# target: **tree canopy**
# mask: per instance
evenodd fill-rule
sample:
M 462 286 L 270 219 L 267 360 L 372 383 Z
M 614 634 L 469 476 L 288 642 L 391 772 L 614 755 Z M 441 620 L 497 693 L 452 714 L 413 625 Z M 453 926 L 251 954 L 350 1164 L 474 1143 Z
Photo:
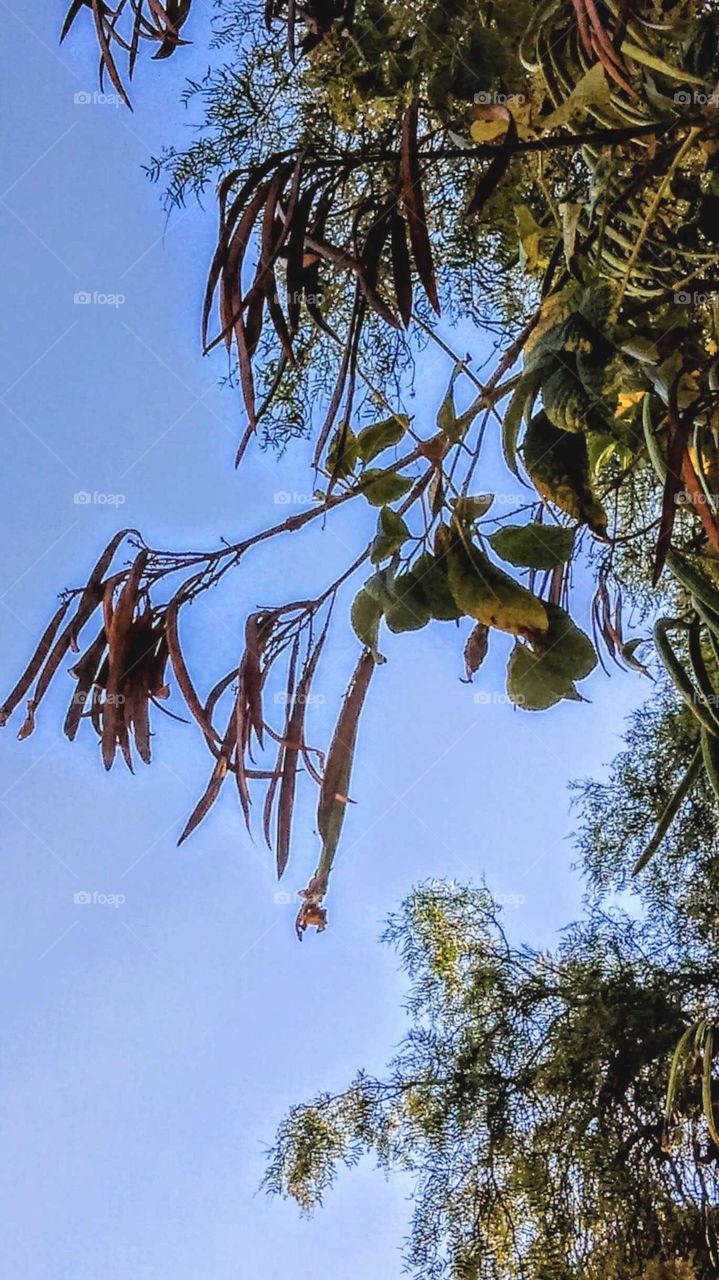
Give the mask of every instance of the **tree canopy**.
M 450 0 L 288 0 L 218 0 L 212 67 L 184 96 L 202 120 L 194 141 L 148 162 L 170 208 L 216 185 L 220 226 L 202 307 L 203 350 L 222 349 L 246 418 L 236 454 L 312 436 L 312 506 L 206 552 L 152 548 L 135 529 L 118 531 L 81 587 L 67 589 L 28 666 L 0 709 L 3 724 L 27 701 L 19 738 L 31 735 L 42 699 L 72 652 L 75 685 L 63 729 L 71 741 L 89 720 L 108 770 L 117 756 L 151 762 L 150 711 L 177 689 L 212 755 L 211 776 L 180 837 L 190 836 L 230 781 L 249 826 L 255 792 L 264 788 L 262 824 L 282 876 L 291 855 L 297 786 L 316 785 L 319 856 L 296 925 L 324 929 L 329 878 L 347 812 L 361 716 L 387 635 L 438 625 L 452 630 L 466 678 L 478 677 L 489 648 L 508 636 L 507 695 L 522 713 L 547 713 L 562 700 L 583 701 L 582 683 L 598 665 L 619 664 L 652 681 L 652 696 L 634 716 L 607 780 L 578 783 L 580 863 L 589 887 L 587 914 L 549 955 L 509 940 L 486 891 L 439 884 L 417 888 L 387 928 L 410 980 L 409 1029 L 384 1079 L 359 1075 L 346 1091 L 294 1107 L 281 1128 L 268 1164 L 267 1186 L 313 1208 L 340 1168 L 373 1151 L 385 1168 L 410 1171 L 418 1193 L 406 1260 L 416 1275 L 464 1280 L 708 1280 L 718 1274 L 719 1095 L 714 1075 L 716 1010 L 716 806 L 719 791 L 719 387 L 717 322 L 719 177 L 717 4 L 693 0 Z M 187 606 L 242 565 L 258 544 L 290 534 L 352 502 L 372 520 L 341 573 L 310 600 L 276 598 L 246 619 L 244 648 L 229 671 L 217 671 L 208 645 L 200 670 L 189 670 L 181 630 Z M 194 19 L 190 0 L 73 1 L 62 34 L 92 17 L 104 74 L 125 101 L 144 46 L 180 58 Z M 328 747 L 313 746 L 310 697 L 329 631 L 344 614 L 357 636 L 357 659 Z M 429 344 L 446 357 L 446 385 L 430 431 L 412 410 L 411 393 Z M 492 436 L 527 500 L 502 512 L 482 479 Z M 456 355 L 439 315 L 493 339 L 491 364 Z M 276 690 L 285 712 L 276 724 L 266 714 Z M 629 888 L 637 897 L 625 916 L 615 902 Z
M 686 946 L 657 922 L 647 925 L 599 912 L 569 932 L 554 955 L 508 942 L 489 893 L 437 883 L 416 890 L 389 924 L 386 937 L 397 949 L 410 982 L 407 1032 L 383 1078 L 360 1073 L 340 1094 L 323 1094 L 292 1109 L 279 1130 L 264 1179 L 268 1190 L 293 1196 L 306 1211 L 318 1205 L 340 1169 L 371 1152 L 386 1171 L 410 1173 L 413 1184 L 413 1213 L 405 1260 L 412 1275 L 480 1280 L 615 1280 L 711 1280 L 719 1268 L 717 1199 L 716 1084 L 705 1077 L 706 1014 L 715 1001 L 715 953 Z M 685 1050 L 674 1058 L 673 1083 L 667 1100 L 668 1065 L 682 1036 Z
M 692 718 L 666 685 L 632 717 L 607 781 L 577 784 L 579 862 L 590 883 L 588 910 L 552 953 L 523 946 L 505 932 L 497 905 L 486 890 L 437 881 L 417 888 L 388 923 L 384 939 L 395 948 L 408 979 L 407 1030 L 385 1076 L 359 1074 L 341 1093 L 323 1093 L 291 1109 L 278 1130 L 264 1181 L 269 1192 L 294 1198 L 306 1213 L 320 1205 L 341 1169 L 371 1155 L 390 1176 L 400 1171 L 414 1182 L 414 1208 L 404 1261 L 416 1276 L 536 1280 L 614 1277 L 623 1280 L 696 1280 L 717 1275 L 719 1211 L 719 1091 L 713 1072 L 717 969 L 716 816 L 713 792 L 701 777 L 646 871 L 637 905 L 625 913 L 615 905 L 692 750 Z
M 213 757 L 210 779 L 180 837 L 192 833 L 231 778 L 248 825 L 255 791 L 264 787 L 263 824 L 282 876 L 290 856 L 296 786 L 317 785 L 320 853 L 297 925 L 324 927 L 327 884 L 345 819 L 361 712 L 382 654 L 382 634 L 438 625 L 455 628 L 469 678 L 501 632 L 511 638 L 506 694 L 523 712 L 547 711 L 562 699 L 582 700 L 581 684 L 602 657 L 647 673 L 648 651 L 622 628 L 622 602 L 629 598 L 651 616 L 658 583 L 667 613 L 655 622 L 655 648 L 691 715 L 687 765 L 637 865 L 646 865 L 702 776 L 719 791 L 719 718 L 716 689 L 719 636 L 716 321 L 712 290 L 719 188 L 714 85 L 719 71 L 713 4 L 553 0 L 545 5 L 389 2 L 254 5 L 221 0 L 215 17 L 217 57 L 205 80 L 187 91 L 205 109 L 201 132 L 185 152 L 168 150 L 150 168 L 167 177 L 170 203 L 217 183 L 220 226 L 203 305 L 204 350 L 226 347 L 247 420 L 236 462 L 254 445 L 284 446 L 294 434 L 313 433 L 313 505 L 255 533 L 204 552 L 153 548 L 137 530 L 121 530 L 101 555 L 84 586 L 67 590 L 32 660 L 0 710 L 3 723 L 29 694 L 21 738 L 32 732 L 40 703 L 70 651 L 79 653 L 65 731 L 70 740 L 89 719 L 108 769 L 117 755 L 150 761 L 149 709 L 178 688 Z M 228 672 L 215 670 L 209 646 L 200 671 L 190 672 L 180 636 L 185 609 L 243 563 L 257 544 L 297 530 L 350 502 L 377 512 L 374 536 L 358 546 L 340 575 L 311 600 L 275 599 L 246 618 L 245 648 Z M 103 72 L 124 96 L 144 43 L 160 58 L 178 54 L 191 26 L 190 4 L 74 2 L 63 31 L 93 13 Z M 358 657 L 329 747 L 313 746 L 307 706 L 328 631 L 350 580 Z M 429 435 L 406 403 L 421 343 L 435 343 L 447 356 L 447 388 Z M 432 320 L 444 308 L 454 318 L 492 326 L 498 343 L 490 370 L 456 356 Z M 526 485 L 526 501 L 512 514 L 497 509 L 481 483 L 488 432 L 500 435 L 508 472 Z M 283 689 L 284 718 L 274 725 L 266 719 L 267 693 Z M 589 616 L 577 605 L 591 583 L 594 596 Z

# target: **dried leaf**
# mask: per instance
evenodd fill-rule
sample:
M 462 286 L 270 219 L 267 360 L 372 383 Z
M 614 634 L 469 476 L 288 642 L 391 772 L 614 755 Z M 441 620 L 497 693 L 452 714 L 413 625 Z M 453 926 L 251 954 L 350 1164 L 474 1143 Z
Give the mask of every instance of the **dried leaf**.
M 201 728 L 210 748 L 213 749 L 215 743 L 221 740 L 208 717 L 191 681 L 180 645 L 178 627 L 178 615 L 180 601 L 176 595 L 165 610 L 165 633 L 171 665 L 181 693 L 189 710 Z
M 106 646 L 107 641 L 104 626 L 85 653 L 73 667 L 72 672 L 78 679 L 64 723 L 63 730 L 70 741 L 74 741 L 81 718 L 87 712 L 88 698 L 96 677 Z
M 391 241 L 394 288 L 398 309 L 405 328 L 409 326 L 412 314 L 413 294 L 410 257 L 407 241 L 407 227 L 399 211 L 395 209 L 392 219 L 391 230 Z
M 473 629 L 469 636 L 464 649 L 464 654 L 466 682 L 471 683 L 472 678 L 483 662 L 487 654 L 489 639 L 489 628 L 482 623 L 478 623 Z
M 323 648 L 327 630 L 327 625 L 306 662 L 286 725 L 287 744 L 283 754 L 281 783 L 277 817 L 276 854 L 277 879 L 282 877 L 289 859 L 292 822 L 295 796 L 298 756 L 304 744 L 306 710 L 308 703 L 308 698 L 317 665 Z
M 323 782 L 319 800 L 317 818 L 318 829 L 323 843 L 320 867 L 326 877 L 333 860 L 345 818 L 359 719 L 367 692 L 376 664 L 370 650 L 365 650 L 359 660 L 352 677 L 337 723 L 326 762 Z
M 430 240 L 426 220 L 417 142 L 418 108 L 416 100 L 406 113 L 403 126 L 401 148 L 401 164 L 402 196 L 406 213 L 412 250 L 418 273 L 433 309 L 439 316 L 440 308 Z
M 53 616 L 42 636 L 36 650 L 22 675 L 0 708 L 0 727 L 4 726 L 11 714 L 25 695 L 46 659 L 57 632 L 71 602 L 69 598 L 62 602 Z

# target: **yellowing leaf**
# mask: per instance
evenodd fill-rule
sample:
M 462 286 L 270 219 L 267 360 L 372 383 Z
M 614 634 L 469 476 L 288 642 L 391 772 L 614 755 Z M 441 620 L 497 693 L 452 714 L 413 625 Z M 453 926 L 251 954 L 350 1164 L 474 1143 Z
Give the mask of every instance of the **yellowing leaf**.
M 473 140 L 477 143 L 485 143 L 493 141 L 501 136 L 507 131 L 508 123 L 506 118 L 502 119 L 488 119 L 474 120 L 470 128 L 470 134 Z
M 507 132 L 509 114 L 514 121 L 518 136 L 522 139 L 534 137 L 538 134 L 531 121 L 532 105 L 529 101 L 521 102 L 514 100 L 507 106 L 477 106 L 472 109 L 473 120 L 469 130 L 473 141 L 480 144 L 494 141 L 500 138 Z
M 576 84 L 569 96 L 549 116 L 542 118 L 541 123 L 545 132 L 552 131 L 569 122 L 574 115 L 594 105 L 609 106 L 611 93 L 605 73 L 601 63 L 597 62 Z
M 464 542 L 462 537 L 450 534 L 447 562 L 450 586 L 455 600 L 464 613 L 489 627 L 495 627 L 515 635 L 535 637 L 547 631 L 549 623 L 545 606 L 541 600 L 498 567 L 474 544 Z
M 528 425 L 523 444 L 524 463 L 538 493 L 580 522 L 587 523 L 592 530 L 602 538 L 607 534 L 607 516 L 593 491 L 586 437 L 581 433 L 571 433 L 555 428 L 543 411 L 534 415 Z
M 621 416 L 630 410 L 643 398 L 646 393 L 645 389 L 627 392 L 621 392 L 618 397 L 617 411 L 617 416 Z
M 542 248 L 542 240 L 554 234 L 552 228 L 544 228 L 537 223 L 530 209 L 525 205 L 515 206 L 515 216 L 517 221 L 520 244 L 520 264 L 530 272 L 546 268 L 549 262 L 549 256 Z

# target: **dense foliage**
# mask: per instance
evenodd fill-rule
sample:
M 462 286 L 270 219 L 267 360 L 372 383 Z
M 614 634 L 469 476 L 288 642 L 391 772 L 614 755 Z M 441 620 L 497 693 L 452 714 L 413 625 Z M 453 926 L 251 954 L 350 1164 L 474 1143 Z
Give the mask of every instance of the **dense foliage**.
M 414 1182 L 414 1210 L 406 1260 L 413 1273 L 424 1278 L 448 1275 L 466 1280 L 670 1280 L 709 1280 L 719 1270 L 717 1147 L 710 1135 L 702 1103 L 702 1068 L 693 1057 L 683 1065 L 667 1116 L 664 1105 L 670 1061 L 678 1038 L 698 1017 L 717 1012 L 714 956 L 662 929 L 599 913 L 569 933 L 555 954 L 538 953 L 509 943 L 487 892 L 436 885 L 417 889 L 388 927 L 387 937 L 397 948 L 410 981 L 408 1008 L 410 1026 L 384 1079 L 359 1074 L 347 1090 L 291 1109 L 279 1132 L 265 1178 L 268 1189 L 293 1196 L 308 1210 L 317 1205 L 342 1165 L 353 1166 L 364 1153 L 373 1153 L 385 1169 L 409 1172 Z M 719 1100 L 716 1084 L 711 1085 L 713 1107 Z
M 69 738 L 90 718 L 108 769 L 117 752 L 150 761 L 149 707 L 177 685 L 215 760 L 208 786 L 183 830 L 189 836 L 232 775 L 248 824 L 255 786 L 265 785 L 264 824 L 281 875 L 289 859 L 296 789 L 302 774 L 319 786 L 320 855 L 297 927 L 325 924 L 323 900 L 346 812 L 359 718 L 382 654 L 382 635 L 437 624 L 459 628 L 468 675 L 476 673 L 497 632 L 511 637 L 506 686 L 510 699 L 524 711 L 545 711 L 564 698 L 576 700 L 599 655 L 645 671 L 648 657 L 622 629 L 622 601 L 628 598 L 652 615 L 657 582 L 672 612 L 655 623 L 656 650 L 692 715 L 691 753 L 636 867 L 647 865 L 703 776 L 719 791 L 719 720 L 716 686 L 719 646 L 716 316 L 710 288 L 716 255 L 719 162 L 714 87 L 719 77 L 716 6 L 692 1 L 547 0 L 541 5 L 390 0 L 256 5 L 220 0 L 216 22 L 217 62 L 188 98 L 204 107 L 204 125 L 189 149 L 160 156 L 154 172 L 168 174 L 171 203 L 218 180 L 220 229 L 203 306 L 203 344 L 227 348 L 247 417 L 237 459 L 262 436 L 281 445 L 299 431 L 315 431 L 313 505 L 249 537 L 204 553 L 155 550 L 134 531 L 123 531 L 102 556 L 85 587 L 68 592 L 27 670 L 1 709 L 4 721 L 30 693 L 22 737 L 32 732 L 37 708 L 65 656 L 100 610 L 103 622 L 73 668 L 77 682 L 65 726 Z M 257 543 L 297 529 L 349 502 L 378 513 L 374 538 L 358 544 L 344 571 L 311 601 L 278 600 L 247 618 L 245 647 L 231 671 L 189 673 L 179 632 L 182 610 L 245 560 Z M 177 53 L 191 22 L 189 3 L 107 6 L 94 0 L 70 7 L 66 30 L 92 9 L 105 73 L 124 90 L 143 42 L 159 44 L 156 57 Z M 361 649 L 328 752 L 310 746 L 306 711 L 338 592 L 361 574 L 350 615 Z M 418 338 L 446 352 L 448 387 L 430 435 L 408 405 Z M 489 371 L 456 357 L 432 318 L 445 307 L 456 320 L 494 326 L 502 338 Z M 527 504 L 511 515 L 495 509 L 481 481 L 488 431 L 500 431 L 508 471 L 527 485 Z M 267 723 L 266 694 L 283 688 L 284 722 Z M 595 591 L 590 617 L 574 616 L 592 578 Z M 126 545 L 133 547 L 132 563 L 117 564 Z
M 217 183 L 220 227 L 203 306 L 203 348 L 223 347 L 247 417 L 236 460 L 255 444 L 285 448 L 296 435 L 314 434 L 313 506 L 207 553 L 152 549 L 135 530 L 119 531 L 82 588 L 67 591 L 29 666 L 0 710 L 3 724 L 29 694 L 21 738 L 32 732 L 37 708 L 70 650 L 80 653 L 64 731 L 72 740 L 85 719 L 95 728 L 106 769 L 120 753 L 150 762 L 149 709 L 177 686 L 213 757 L 212 775 L 180 838 L 192 833 L 231 776 L 248 825 L 255 786 L 265 785 L 263 824 L 282 876 L 290 857 L 297 781 L 317 784 L 320 852 L 296 926 L 323 928 L 329 876 L 345 819 L 360 715 L 382 654 L 383 634 L 440 625 L 458 630 L 458 657 L 473 677 L 501 632 L 510 638 L 507 695 L 521 710 L 540 712 L 573 698 L 597 662 L 623 664 L 656 682 L 606 780 L 580 785 L 579 854 L 589 885 L 588 915 L 550 956 L 510 943 L 485 892 L 448 886 L 417 889 L 388 929 L 410 979 L 409 1030 L 385 1080 L 360 1075 L 346 1091 L 294 1108 L 279 1132 L 266 1185 L 313 1208 L 342 1166 L 368 1152 L 413 1176 L 417 1195 L 407 1262 L 418 1275 L 466 1280 L 708 1280 L 718 1274 L 719 1096 L 714 1078 L 717 919 L 716 800 L 719 795 L 719 383 L 716 307 L 719 181 L 717 4 L 691 0 L 361 0 L 217 1 L 213 67 L 185 98 L 203 117 L 195 142 L 151 161 L 171 207 Z M 181 611 L 245 560 L 256 544 L 303 527 L 351 501 L 377 521 L 338 577 L 310 601 L 279 600 L 247 618 L 244 648 L 230 672 L 188 671 L 180 634 Z M 124 97 L 145 42 L 162 58 L 179 52 L 196 16 L 189 0 L 73 1 L 63 32 L 92 13 L 104 72 Z M 358 659 L 327 753 L 310 746 L 307 707 L 338 597 L 351 580 Z M 447 387 L 430 434 L 410 398 L 426 343 L 447 357 Z M 508 472 L 526 485 L 527 503 L 510 515 L 497 510 L 483 480 L 489 432 L 500 436 Z M 495 339 L 491 368 L 455 355 L 439 316 Z M 641 896 L 637 918 L 621 916 L 612 897 L 631 888 Z M 265 709 L 277 689 L 286 712 L 280 725 L 268 724 Z M 643 632 L 628 638 L 622 620 L 629 602 Z

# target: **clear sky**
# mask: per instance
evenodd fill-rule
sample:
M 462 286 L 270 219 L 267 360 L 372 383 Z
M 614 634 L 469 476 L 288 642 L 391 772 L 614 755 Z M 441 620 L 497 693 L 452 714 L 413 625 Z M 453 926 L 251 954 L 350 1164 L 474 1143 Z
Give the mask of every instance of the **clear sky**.
M 382 920 L 418 878 L 486 876 L 491 889 L 516 901 L 505 913 L 512 935 L 546 946 L 579 909 L 582 888 L 572 871 L 568 780 L 597 771 L 617 749 L 623 712 L 646 692 L 637 676 L 591 677 L 591 705 L 565 704 L 545 715 L 521 715 L 500 702 L 477 704 L 473 693 L 502 691 L 507 648 L 500 639 L 475 690 L 460 683 L 462 639 L 448 623 L 388 641 L 364 719 L 351 809 L 329 899 L 330 929 L 296 943 L 292 907 L 276 901 L 271 860 L 260 839 L 250 844 L 230 790 L 204 825 L 179 851 L 175 839 L 208 774 L 208 758 L 193 729 L 163 720 L 152 767 L 131 778 L 120 764 L 106 777 L 91 730 L 70 746 L 58 732 L 72 685 L 62 680 L 43 706 L 35 736 L 18 745 L 15 719 L 0 737 L 0 945 L 3 979 L 0 989 L 0 1251 L 5 1273 L 29 1280 L 239 1280 L 247 1276 L 341 1275 L 343 1280 L 398 1276 L 410 1187 L 385 1181 L 369 1165 L 344 1177 L 322 1213 L 307 1224 L 293 1206 L 256 1196 L 265 1146 L 286 1107 L 317 1089 L 340 1087 L 360 1065 L 379 1071 L 403 1032 L 402 985 L 393 956 L 376 942 Z M 0 568 L 2 686 L 12 685 L 63 587 L 79 583 L 117 525 L 137 525 L 155 547 L 211 546 L 258 529 L 281 510 L 272 495 L 308 489 L 307 445 L 232 470 L 241 417 L 237 397 L 219 387 L 223 359 L 202 360 L 198 337 L 201 289 L 217 223 L 212 198 L 164 223 L 157 190 L 145 180 L 140 166 L 192 122 L 178 101 L 183 76 L 205 70 L 209 5 L 193 10 L 195 48 L 164 63 L 142 66 L 134 89 L 135 112 L 73 98 L 97 90 L 89 11 L 82 36 L 56 47 L 64 5 L 0 1 L 4 152 L 0 170 L 2 413 L 5 446 L 0 488 L 4 530 Z M 313 589 L 344 565 L 360 517 L 344 513 L 335 530 L 316 530 L 247 562 L 229 591 L 193 611 L 190 654 L 209 653 L 213 681 L 236 661 L 246 609 Z M 358 646 L 343 623 L 329 650 L 314 738 L 326 740 Z M 305 793 L 287 883 L 290 892 L 304 885 L 316 859 L 312 795 Z M 417 421 L 427 432 L 448 368 L 429 353 L 421 363 Z M 80 291 L 125 296 L 121 305 L 74 303 Z M 122 905 L 75 903 L 77 893 L 124 896 Z M 480 479 L 487 490 L 501 473 L 495 462 Z M 463 334 L 463 343 L 482 351 L 481 336 Z

